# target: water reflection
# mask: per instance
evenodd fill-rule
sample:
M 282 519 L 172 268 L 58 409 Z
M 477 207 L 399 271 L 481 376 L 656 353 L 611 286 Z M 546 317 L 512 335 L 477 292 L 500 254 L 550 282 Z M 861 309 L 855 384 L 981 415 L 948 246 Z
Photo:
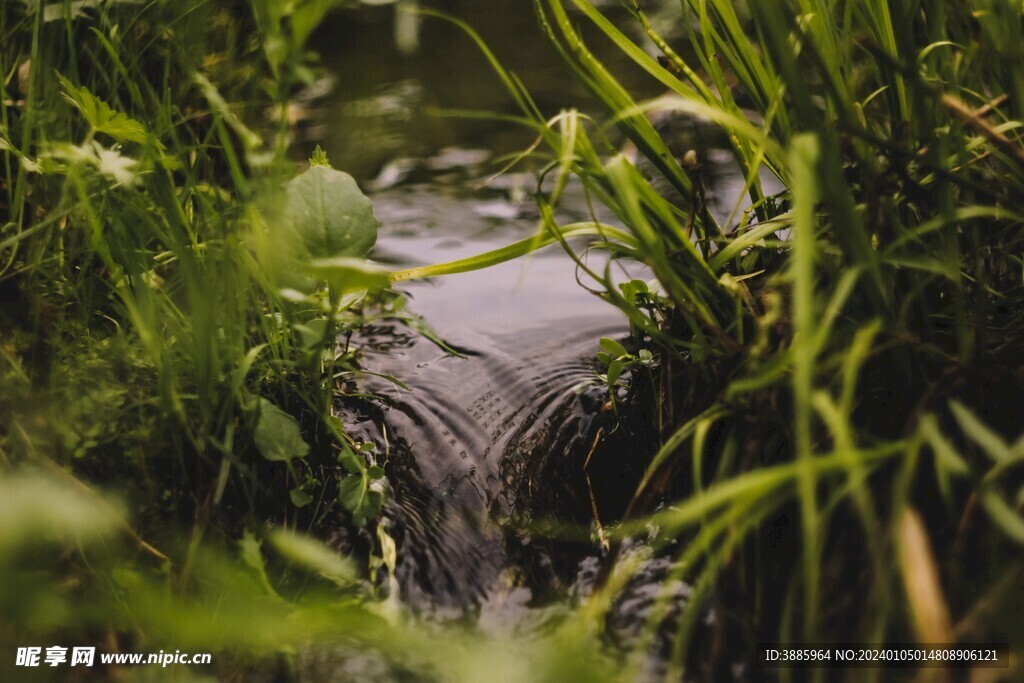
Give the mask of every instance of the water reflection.
M 539 619 L 537 595 L 553 596 L 576 575 L 580 549 L 527 536 L 506 520 L 540 501 L 545 513 L 584 530 L 592 523 L 592 509 L 571 476 L 534 476 L 542 472 L 564 475 L 594 441 L 595 430 L 607 389 L 599 386 L 592 360 L 602 336 L 625 339 L 630 329 L 620 312 L 577 284 L 578 269 L 556 245 L 526 258 L 481 271 L 403 285 L 413 309 L 466 357 L 450 357 L 419 336 L 382 344 L 364 338 L 364 369 L 401 378 L 412 391 L 367 377 L 365 390 L 383 397 L 390 408 L 347 421 L 386 454 L 394 495 L 385 514 L 399 545 L 397 578 L 402 599 L 420 611 L 443 619 L 476 613 L 484 630 Z M 509 124 L 429 116 L 437 108 L 515 113 L 513 102 L 475 44 L 458 29 L 438 19 L 413 20 L 403 11 L 417 0 L 404 0 L 342 14 L 316 39 L 337 86 L 321 100 L 323 129 L 316 130 L 336 166 L 355 175 L 372 194 L 382 231 L 373 257 L 397 267 L 443 262 L 491 250 L 532 234 L 537 229 L 536 178 L 529 172 L 508 173 L 479 188 L 502 153 L 522 150 L 534 136 Z M 449 0 L 436 6 L 471 23 L 508 67 L 520 74 L 542 110 L 552 114 L 567 106 L 592 107 L 539 30 L 528 0 Z M 726 212 L 742 190 L 729 159 L 707 155 L 707 167 L 716 182 L 709 196 L 715 212 Z M 616 73 L 632 76 L 637 97 L 660 95 L 661 87 L 646 81 L 619 53 L 595 40 L 594 48 Z M 590 218 L 590 208 L 578 181 L 567 188 L 556 217 L 562 224 Z M 673 137 L 687 149 L 720 143 L 690 120 Z M 661 578 L 652 570 L 649 589 L 626 602 L 624 625 L 641 624 L 647 598 Z M 625 461 L 644 462 L 636 453 L 652 445 L 623 435 L 614 453 Z M 651 277 L 640 264 L 622 264 L 618 278 Z M 607 486 L 619 495 L 634 485 L 619 471 Z M 589 254 L 588 264 L 603 272 L 602 255 Z
M 333 93 L 320 101 L 323 126 L 306 132 L 304 144 L 325 143 L 334 164 L 364 181 L 375 177 L 386 163 L 398 157 L 424 158 L 445 147 L 485 147 L 499 154 L 523 149 L 531 140 L 531 133 L 512 124 L 436 116 L 438 110 L 468 110 L 507 114 L 518 113 L 510 96 L 476 45 L 462 30 L 443 20 L 414 13 L 419 0 L 390 0 L 387 4 L 375 2 L 335 14 L 314 37 L 314 46 L 337 81 Z M 449 0 L 429 3 L 431 7 L 466 21 L 480 34 L 505 67 L 521 77 L 543 111 L 553 114 L 563 107 L 594 108 L 585 92 L 569 77 L 558 56 L 540 30 L 529 0 Z M 591 35 L 593 49 L 642 96 L 655 96 L 661 90 L 600 37 Z

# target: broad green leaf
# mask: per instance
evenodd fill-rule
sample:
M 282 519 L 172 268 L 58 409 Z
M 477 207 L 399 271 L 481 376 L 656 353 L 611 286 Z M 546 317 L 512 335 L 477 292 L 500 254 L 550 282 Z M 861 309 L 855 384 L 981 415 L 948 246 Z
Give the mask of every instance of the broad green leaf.
M 339 500 L 346 509 L 353 514 L 363 506 L 367 491 L 367 478 L 361 474 L 353 474 L 342 480 L 339 489 Z
M 369 487 L 369 478 L 366 473 L 350 475 L 341 482 L 339 489 L 339 500 L 345 509 L 351 514 L 353 523 L 357 526 L 365 526 L 370 519 L 375 518 L 379 515 L 383 504 L 383 496 L 382 492 Z
M 347 585 L 356 578 L 356 570 L 350 562 L 316 539 L 284 530 L 277 530 L 269 535 L 268 539 L 276 550 L 286 559 L 322 576 L 338 585 Z
M 359 189 L 354 179 L 347 174 L 325 166 L 318 165 L 311 167 L 288 183 L 286 191 L 286 217 L 297 230 L 309 255 L 316 260 L 340 257 L 366 257 L 376 240 L 378 223 L 373 213 L 372 203 Z
M 349 473 L 361 475 L 365 472 L 366 468 L 362 458 L 358 457 L 346 444 L 342 446 L 342 451 L 339 456 L 339 462 Z
M 328 320 L 322 318 L 312 320 L 305 324 L 294 324 L 293 329 L 299 337 L 303 348 L 308 350 L 324 342 L 326 333 L 328 328 Z
M 270 401 L 260 398 L 260 415 L 254 434 L 255 443 L 262 456 L 271 461 L 287 461 L 307 455 L 310 447 L 303 439 L 297 421 Z
M 353 519 L 359 526 L 364 526 L 369 519 L 375 519 L 380 516 L 384 500 L 384 494 L 379 490 L 370 487 L 367 492 L 363 508 L 361 511 L 361 516 L 354 516 Z

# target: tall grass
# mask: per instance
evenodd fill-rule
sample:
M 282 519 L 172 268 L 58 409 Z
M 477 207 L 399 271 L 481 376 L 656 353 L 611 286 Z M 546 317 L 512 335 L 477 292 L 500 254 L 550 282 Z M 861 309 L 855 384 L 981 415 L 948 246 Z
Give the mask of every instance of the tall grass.
M 287 675 L 297 647 L 343 630 L 354 648 L 386 644 L 421 671 L 474 679 L 493 671 L 495 657 L 522 679 L 613 677 L 622 673 L 597 652 L 594 627 L 629 573 L 624 562 L 593 600 L 522 658 L 518 650 L 462 639 L 447 647 L 369 600 L 349 563 L 296 533 L 336 513 L 362 521 L 379 509 L 378 470 L 329 411 L 334 382 L 354 368 L 352 351 L 334 340 L 363 319 L 361 290 L 393 281 L 482 267 L 579 234 L 597 238 L 590 246 L 647 264 L 655 280 L 619 284 L 570 249 L 582 269 L 628 317 L 638 343 L 658 360 L 657 422 L 663 438 L 612 537 L 648 534 L 694 591 L 671 631 L 669 673 L 719 679 L 759 641 L 1021 641 L 1016 605 L 1022 558 L 1020 407 L 1022 251 L 1021 15 L 1009 0 L 870 2 L 684 0 L 678 17 L 688 50 L 656 34 L 637 3 L 627 3 L 660 60 L 584 0 L 534 0 L 539 21 L 567 67 L 609 113 L 603 126 L 573 110 L 548 118 L 481 44 L 547 152 L 539 235 L 475 259 L 386 275 L 342 254 L 300 253 L 282 185 L 296 172 L 286 156 L 288 98 L 311 74 L 303 43 L 332 3 L 257 1 L 233 3 L 6 3 L 0 7 L 0 221 L 0 462 L 0 573 L 4 648 L 55 634 L 124 646 L 236 650 L 241 661 L 219 671 L 228 678 L 271 650 Z M 702 159 L 673 149 L 648 115 L 658 108 L 709 121 L 724 130 L 746 181 L 746 200 L 719 223 L 704 204 Z M 575 26 L 586 19 L 668 91 L 656 102 L 638 102 L 590 52 Z M 559 226 L 554 211 L 573 176 L 617 219 Z M 617 152 L 613 125 L 648 159 L 649 172 Z M 674 607 L 667 591 L 650 617 L 650 642 Z M 95 484 L 122 489 L 128 511 L 102 501 Z M 769 173 L 789 189 L 771 197 L 761 182 Z M 267 518 L 291 531 L 262 533 Z
M 153 644 L 223 651 L 234 644 L 253 657 L 275 656 L 305 639 L 329 631 L 334 618 L 373 622 L 351 572 L 324 571 L 324 550 L 289 535 L 269 570 L 260 547 L 267 524 L 299 532 L 328 517 L 360 520 L 379 510 L 379 492 L 367 490 L 379 475 L 330 409 L 336 387 L 356 370 L 354 350 L 335 341 L 372 315 L 366 290 L 380 289 L 387 279 L 361 262 L 376 233 L 368 202 L 341 173 L 317 167 L 290 181 L 299 169 L 289 158 L 288 100 L 315 77 L 304 43 L 332 4 L 255 1 L 229 3 L 186 2 L 4 3 L 0 8 L 0 457 L 0 486 L 4 492 L 1 639 L 4 649 L 60 638 L 94 643 L 106 632 L 108 650 Z M 363 215 L 359 244 L 331 244 L 334 204 L 324 202 L 322 216 L 295 210 L 316 182 L 333 182 L 333 201 L 355 201 Z M 309 567 L 310 551 L 318 574 L 342 584 L 342 592 L 305 612 L 290 602 L 288 564 Z M 321 625 L 282 631 L 282 620 L 308 618 Z M 315 249 L 307 222 L 319 220 L 323 244 Z M 222 601 L 224 611 L 202 617 L 203 603 Z M 120 506 L 106 503 L 106 490 L 122 497 Z M 314 166 L 330 165 L 321 152 L 311 160 Z
M 480 681 L 498 663 L 506 680 L 612 680 L 617 665 L 599 654 L 587 619 L 573 617 L 529 641 L 508 641 L 424 623 L 402 609 L 381 575 L 395 570 L 395 544 L 384 528 L 373 528 L 383 500 L 380 454 L 352 439 L 332 409 L 336 393 L 358 376 L 357 350 L 345 341 L 357 327 L 382 315 L 404 318 L 386 272 L 363 261 L 377 232 L 369 200 L 317 150 L 303 173 L 289 157 L 288 101 L 317 75 L 304 43 L 335 2 L 111 2 L 0 3 L 0 373 L 0 651 L 0 679 L 166 680 L 287 680 L 364 675 L 366 667 L 384 677 Z M 16 666 L 17 647 L 96 646 L 93 668 Z M 103 653 L 212 653 L 211 667 L 102 666 Z M 347 525 L 366 549 L 346 555 L 311 537 Z
M 387 279 L 361 262 L 377 235 L 372 210 L 351 179 L 331 169 L 324 153 L 314 153 L 310 171 L 296 178 L 297 167 L 286 155 L 289 144 L 286 110 L 296 90 L 316 77 L 304 52 L 305 41 L 333 3 L 301 5 L 261 0 L 250 3 L 68 3 L 6 5 L 2 13 L 4 85 L 0 134 L 4 167 L 1 287 L 8 330 L 4 364 L 13 381 L 4 389 L 11 416 L 3 431 L 10 460 L 47 457 L 90 478 L 143 482 L 136 504 L 177 512 L 201 530 L 225 500 L 236 518 L 262 514 L 290 498 L 308 502 L 320 472 L 300 458 L 313 442 L 314 455 L 333 467 L 337 453 L 352 446 L 330 411 L 335 384 L 355 370 L 353 351 L 334 340 L 365 320 L 366 291 L 380 289 Z M 308 196 L 328 183 L 332 199 L 314 204 Z M 339 203 L 353 215 L 352 224 L 339 225 Z M 300 432 L 292 444 L 275 443 Z
M 649 265 L 657 284 L 616 284 L 610 273 L 584 269 L 629 319 L 640 342 L 659 352 L 662 448 L 647 462 L 619 538 L 656 526 L 661 541 L 679 540 L 674 572 L 696 588 L 674 633 L 673 666 L 713 678 L 739 659 L 750 662 L 757 641 L 940 642 L 1010 640 L 1018 649 L 1022 630 L 1005 598 L 1022 565 L 1020 408 L 1016 403 L 1022 354 L 1022 215 L 1017 207 L 1024 181 L 1020 34 L 1024 21 L 1017 3 L 993 0 L 952 3 L 682 0 L 677 25 L 685 39 L 667 40 L 653 30 L 638 2 L 626 2 L 646 40 L 641 46 L 586 0 L 534 0 L 539 21 L 569 70 L 608 112 L 606 127 L 572 110 L 549 119 L 540 114 L 520 81 L 483 50 L 515 97 L 548 160 L 539 245 L 580 229 L 556 224 L 553 210 L 570 175 L 619 220 L 620 226 L 587 225 L 615 255 Z M 712 217 L 703 201 L 701 158 L 671 147 L 652 121 L 655 110 L 701 119 L 721 128 L 745 179 L 745 198 L 721 224 Z M 576 26 L 585 19 L 667 90 L 656 102 L 638 102 L 589 50 Z M 643 171 L 612 145 L 609 126 L 616 126 L 647 160 Z M 772 196 L 762 179 L 773 175 L 788 189 Z M 721 617 L 712 629 L 699 626 L 709 609 Z M 883 672 L 858 670 L 857 675 L 876 680 Z M 651 617 L 652 639 L 662 617 Z

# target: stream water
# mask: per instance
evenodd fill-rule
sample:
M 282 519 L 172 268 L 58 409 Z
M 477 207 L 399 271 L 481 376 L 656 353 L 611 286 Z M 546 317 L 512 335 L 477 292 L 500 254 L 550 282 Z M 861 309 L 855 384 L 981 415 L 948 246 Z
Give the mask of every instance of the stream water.
M 544 457 L 565 457 L 582 447 L 604 399 L 591 365 L 602 336 L 623 337 L 629 332 L 620 314 L 576 284 L 574 263 L 557 246 L 525 259 L 484 270 L 405 286 L 410 304 L 460 356 L 451 355 L 420 335 L 396 335 L 393 328 L 374 329 L 362 339 L 364 368 L 399 378 L 410 390 L 371 375 L 364 388 L 383 398 L 389 408 L 362 424 L 363 434 L 387 451 L 394 506 L 389 510 L 400 545 L 398 575 L 401 597 L 421 611 L 451 618 L 478 610 L 490 597 L 508 587 L 508 571 L 513 564 L 502 523 L 519 510 L 523 474 Z M 375 253 L 378 259 L 405 265 L 419 265 L 478 253 L 530 234 L 536 228 L 533 219 L 513 216 L 514 203 L 446 195 L 439 187 L 406 187 L 375 195 L 375 206 L 384 229 Z
M 585 539 L 595 520 L 580 472 L 601 419 L 606 394 L 595 379 L 593 361 L 601 337 L 625 339 L 630 331 L 622 314 L 578 284 L 576 264 L 556 245 L 523 259 L 480 271 L 404 285 L 412 309 L 461 355 L 451 355 L 424 337 L 399 326 L 382 325 L 367 330 L 359 340 L 365 370 L 398 378 L 407 388 L 370 374 L 363 389 L 382 398 L 377 407 L 358 411 L 340 403 L 353 430 L 385 454 L 391 490 L 383 522 L 398 544 L 397 588 L 402 602 L 432 619 L 468 621 L 481 628 L 528 621 L 532 611 L 582 591 L 595 574 L 597 547 Z M 495 170 L 497 155 L 525 148 L 531 137 L 510 127 L 429 116 L 430 106 L 507 111 L 510 102 L 470 39 L 440 20 L 426 20 L 411 41 L 390 6 L 361 9 L 319 36 L 334 83 L 311 96 L 306 138 L 325 145 L 335 166 L 354 174 L 370 192 L 381 227 L 374 259 L 399 267 L 443 262 L 487 251 L 536 232 L 532 173 L 511 173 L 481 188 L 480 181 Z M 468 21 L 524 79 L 546 111 L 585 103 L 539 35 L 529 4 L 516 0 L 449 2 L 444 9 Z M 727 156 L 708 150 L 709 168 L 721 177 L 709 199 L 716 214 L 727 215 L 741 190 Z M 653 564 L 631 604 L 634 625 L 653 596 L 661 571 Z M 619 459 L 635 461 L 653 445 L 635 433 L 610 444 Z M 576 531 L 577 542 L 547 538 L 536 528 L 539 519 L 557 518 Z M 595 482 L 596 496 L 628 496 L 635 472 L 622 471 L 620 480 Z M 560 217 L 566 221 L 586 219 L 585 202 L 571 190 Z
M 558 562 L 571 577 L 579 552 L 566 562 L 567 545 L 534 550 L 526 533 L 510 531 L 509 519 L 527 514 L 525 496 L 548 459 L 569 459 L 592 438 L 594 420 L 605 400 L 592 366 L 601 336 L 625 338 L 629 328 L 620 313 L 577 284 L 575 263 L 556 245 L 526 258 L 481 271 L 403 285 L 411 309 L 462 355 L 455 356 L 402 327 L 371 328 L 360 341 L 365 369 L 400 379 L 409 389 L 369 375 L 363 389 L 382 397 L 387 409 L 349 417 L 362 437 L 379 444 L 393 488 L 385 519 L 399 546 L 397 576 L 401 599 L 420 613 L 447 620 L 483 614 L 500 622 L 494 604 L 509 605 L 510 591 L 517 591 L 514 610 L 538 601 L 526 584 L 539 593 L 554 594 Z M 303 134 L 326 147 L 335 166 L 354 174 L 371 194 L 381 228 L 373 259 L 398 267 L 444 262 L 494 249 L 536 232 L 533 173 L 511 173 L 479 188 L 480 181 L 495 171 L 498 155 L 525 148 L 531 136 L 515 127 L 436 116 L 436 108 L 510 112 L 510 99 L 474 44 L 457 28 L 439 19 L 424 19 L 412 40 L 399 3 L 345 14 L 319 37 L 332 78 L 314 96 Z M 509 67 L 522 74 L 544 107 L 584 105 L 583 95 L 560 69 L 556 55 L 545 44 L 528 3 L 502 0 L 486 3 L 447 1 L 442 9 L 471 23 Z M 582 220 L 582 199 L 569 199 L 561 219 Z

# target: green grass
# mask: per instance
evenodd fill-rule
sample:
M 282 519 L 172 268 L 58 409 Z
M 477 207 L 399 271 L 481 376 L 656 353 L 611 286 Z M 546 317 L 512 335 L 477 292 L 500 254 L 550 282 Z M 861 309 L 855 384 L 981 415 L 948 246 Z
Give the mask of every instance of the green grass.
M 363 263 L 377 233 L 369 202 L 318 150 L 304 174 L 287 156 L 290 132 L 283 114 L 296 90 L 314 78 L 303 44 L 333 3 L 252 2 L 5 3 L 0 12 L 0 346 L 0 484 L 16 497 L 4 502 L 3 647 L 59 637 L 95 642 L 103 632 L 121 649 L 151 644 L 239 653 L 237 666 L 223 656 L 221 674 L 327 634 L 335 617 L 373 632 L 374 618 L 351 575 L 329 575 L 341 590 L 306 610 L 296 602 L 307 577 L 287 567 L 309 567 L 318 546 L 275 545 L 277 565 L 264 570 L 261 546 L 267 525 L 302 532 L 327 518 L 364 524 L 380 510 L 373 455 L 352 441 L 330 408 L 337 385 L 356 376 L 356 350 L 335 342 L 375 315 L 393 315 L 394 295 L 370 296 L 387 284 L 387 275 Z M 224 612 L 202 616 L 204 605 L 221 600 Z M 357 215 L 352 224 L 339 224 L 338 212 Z
M 95 645 L 99 651 L 213 653 L 213 666 L 88 671 L 96 680 L 117 675 L 158 680 L 235 680 L 258 673 L 285 679 L 314 676 L 302 657 L 337 656 L 338 662 L 367 657 L 395 675 L 477 681 L 499 663 L 506 680 L 612 680 L 618 666 L 599 651 L 589 614 L 574 615 L 528 640 L 505 640 L 422 622 L 366 576 L 395 571 L 395 543 L 375 522 L 383 501 L 383 455 L 352 439 L 332 410 L 334 395 L 359 377 L 358 350 L 344 341 L 360 326 L 384 317 L 404 321 L 444 346 L 387 286 L 390 281 L 433 273 L 392 274 L 363 260 L 377 233 L 370 203 L 318 148 L 304 171 L 289 156 L 288 99 L 318 75 L 303 43 L 334 2 L 168 2 L 6 3 L 0 6 L 0 361 L 0 644 L 0 679 L 24 678 L 11 653 L 24 646 Z M 343 526 L 368 528 L 369 552 L 346 557 L 313 538 L 318 532 Z M 62 679 L 68 668 L 38 674 Z
M 1021 438 L 1016 400 L 1022 351 L 1022 216 L 1016 205 L 1022 189 L 1021 11 L 1012 2 L 830 3 L 801 0 L 773 3 L 686 0 L 680 3 L 679 26 L 688 39 L 675 49 L 652 29 L 638 3 L 625 3 L 660 56 L 658 60 L 585 0 L 534 0 L 539 21 L 570 71 L 609 115 L 605 126 L 569 109 L 549 119 L 539 113 L 527 91 L 466 26 L 520 106 L 522 123 L 539 134 L 529 156 L 546 156 L 550 191 L 539 198 L 543 220 L 533 246 L 560 240 L 608 299 L 630 319 L 636 339 L 657 351 L 662 448 L 649 459 L 617 536 L 621 539 L 657 525 L 662 540 L 681 540 L 673 574 L 696 587 L 674 636 L 672 666 L 710 676 L 751 657 L 757 641 L 956 642 L 1010 640 L 1018 654 L 1022 632 L 1005 593 L 1022 568 Z M 665 110 L 722 128 L 746 182 L 745 200 L 719 225 L 703 205 L 701 159 L 669 149 L 647 114 Z M 553 208 L 571 175 L 625 226 L 588 225 L 604 239 L 590 246 L 645 263 L 655 275 L 654 287 L 591 271 L 565 240 L 580 227 L 556 225 Z M 637 102 L 588 49 L 576 26 L 583 17 L 667 91 L 653 102 Z M 610 125 L 618 128 L 646 159 L 654 178 L 639 170 L 611 143 Z M 724 625 L 698 633 L 698 619 L 711 606 L 735 617 L 741 637 Z M 439 273 L 504 258 L 501 251 L 431 269 Z M 770 197 L 761 184 L 768 174 L 789 189 Z M 669 606 L 650 617 L 650 638 Z M 856 672 L 876 680 L 884 671 Z
M 1024 189 L 1024 58 L 1019 7 L 1008 1 L 853 2 L 684 0 L 679 9 L 680 42 L 657 36 L 638 5 L 626 2 L 661 61 L 584 0 L 534 0 L 539 21 L 569 70 L 607 111 L 606 123 L 570 110 L 548 117 L 477 38 L 539 142 L 527 155 L 545 160 L 540 229 L 535 237 L 472 259 L 388 274 L 361 262 L 367 245 L 333 244 L 332 208 L 320 183 L 345 183 L 318 153 L 304 175 L 287 157 L 289 131 L 284 111 L 292 94 L 314 76 L 303 45 L 332 3 L 256 0 L 232 3 L 110 2 L 97 5 L 8 3 L 0 7 L 0 533 L 0 642 L 7 649 L 55 636 L 134 649 L 213 649 L 223 678 L 273 658 L 288 676 L 302 647 L 327 641 L 378 650 L 422 675 L 475 680 L 500 665 L 512 680 L 630 678 L 634 661 L 610 662 L 600 641 L 604 615 L 634 566 L 625 555 L 593 598 L 535 640 L 500 643 L 458 633 L 442 648 L 430 630 L 368 593 L 352 565 L 302 534 L 329 519 L 369 522 L 381 505 L 375 454 L 352 442 L 329 408 L 336 381 L 358 372 L 356 351 L 334 342 L 372 316 L 396 313 L 362 292 L 400 281 L 485 267 L 559 241 L 629 321 L 640 348 L 633 354 L 607 340 L 601 358 L 612 399 L 628 365 L 654 366 L 660 450 L 647 458 L 626 515 L 608 530 L 614 543 L 657 527 L 654 548 L 673 555 L 673 574 L 695 588 L 672 633 L 669 673 L 720 678 L 759 641 L 970 642 L 1009 640 L 1020 657 L 1019 590 L 1024 530 L 1019 413 L 1024 235 L 1018 201 Z M 746 199 L 721 223 L 704 206 L 702 160 L 671 149 L 647 115 L 658 108 L 704 119 L 723 129 L 746 180 Z M 667 92 L 656 102 L 638 102 L 590 52 L 576 28 L 587 20 Z M 649 267 L 653 281 L 618 284 L 569 248 L 572 236 Z M 558 226 L 554 211 L 572 177 L 617 219 Z M 645 633 L 652 644 L 671 602 L 666 592 Z M 393 563 L 388 536 L 379 530 L 373 565 Z M 638 168 L 616 146 L 623 134 L 649 162 Z M 770 197 L 760 179 L 774 175 L 788 190 Z M 883 670 L 857 670 L 857 680 L 885 678 Z M 708 608 L 723 618 L 706 626 Z M 121 492 L 114 504 L 100 490 Z
M 688 39 L 674 49 L 649 26 L 639 4 L 625 3 L 662 58 L 657 59 L 585 0 L 534 0 L 538 18 L 568 68 L 648 161 L 656 180 L 645 175 L 610 144 L 608 129 L 571 110 L 545 121 L 518 80 L 486 53 L 548 151 L 552 192 L 540 198 L 544 220 L 537 243 L 560 238 L 552 208 L 571 175 L 626 228 L 605 229 L 606 248 L 650 267 L 658 288 L 616 285 L 610 274 L 587 271 L 631 321 L 637 338 L 658 352 L 663 446 L 646 467 L 619 537 L 644 529 L 655 503 L 673 504 L 653 517 L 664 539 L 681 539 L 676 572 L 696 588 L 676 635 L 674 663 L 690 670 L 722 671 L 760 640 L 910 642 L 1010 640 L 1019 649 L 1022 630 L 999 606 L 1008 579 L 1021 571 L 1021 445 L 1015 369 L 1022 359 L 1022 218 L 1017 209 L 1023 179 L 1021 10 L 1011 2 L 831 3 L 800 0 L 772 3 L 689 0 L 680 3 L 679 26 Z M 746 201 L 719 225 L 702 204 L 700 164 L 676 156 L 646 115 L 654 109 L 703 119 L 723 129 L 746 182 Z M 637 102 L 587 48 L 576 25 L 586 19 L 667 91 L 657 102 Z M 724 627 L 697 634 L 698 615 L 712 605 L 738 616 L 746 635 L 736 638 Z M 768 197 L 761 180 L 768 173 L 789 189 Z M 987 628 L 969 615 L 992 609 Z M 665 186 L 690 202 L 666 199 Z
M 110 2 L 96 7 L 56 3 L 39 10 L 18 3 L 5 7 L 2 15 L 4 82 L 0 132 L 4 168 L 1 285 L 5 296 L 4 399 L 10 418 L 3 431 L 4 456 L 15 463 L 43 457 L 91 479 L 121 484 L 139 495 L 132 504 L 162 514 L 170 509 L 201 530 L 224 503 L 236 520 L 255 519 L 288 500 L 308 500 L 323 467 L 354 446 L 330 412 L 335 383 L 356 371 L 353 352 L 334 341 L 370 317 L 368 292 L 383 289 L 388 277 L 363 262 L 377 235 L 371 206 L 349 177 L 332 169 L 319 149 L 305 174 L 286 155 L 290 135 L 283 113 L 296 90 L 315 76 L 303 54 L 305 40 L 332 3 L 308 3 L 299 8 L 276 2 L 226 4 Z M 282 447 L 283 433 L 298 434 L 295 443 Z M 353 457 L 345 465 L 364 473 Z

